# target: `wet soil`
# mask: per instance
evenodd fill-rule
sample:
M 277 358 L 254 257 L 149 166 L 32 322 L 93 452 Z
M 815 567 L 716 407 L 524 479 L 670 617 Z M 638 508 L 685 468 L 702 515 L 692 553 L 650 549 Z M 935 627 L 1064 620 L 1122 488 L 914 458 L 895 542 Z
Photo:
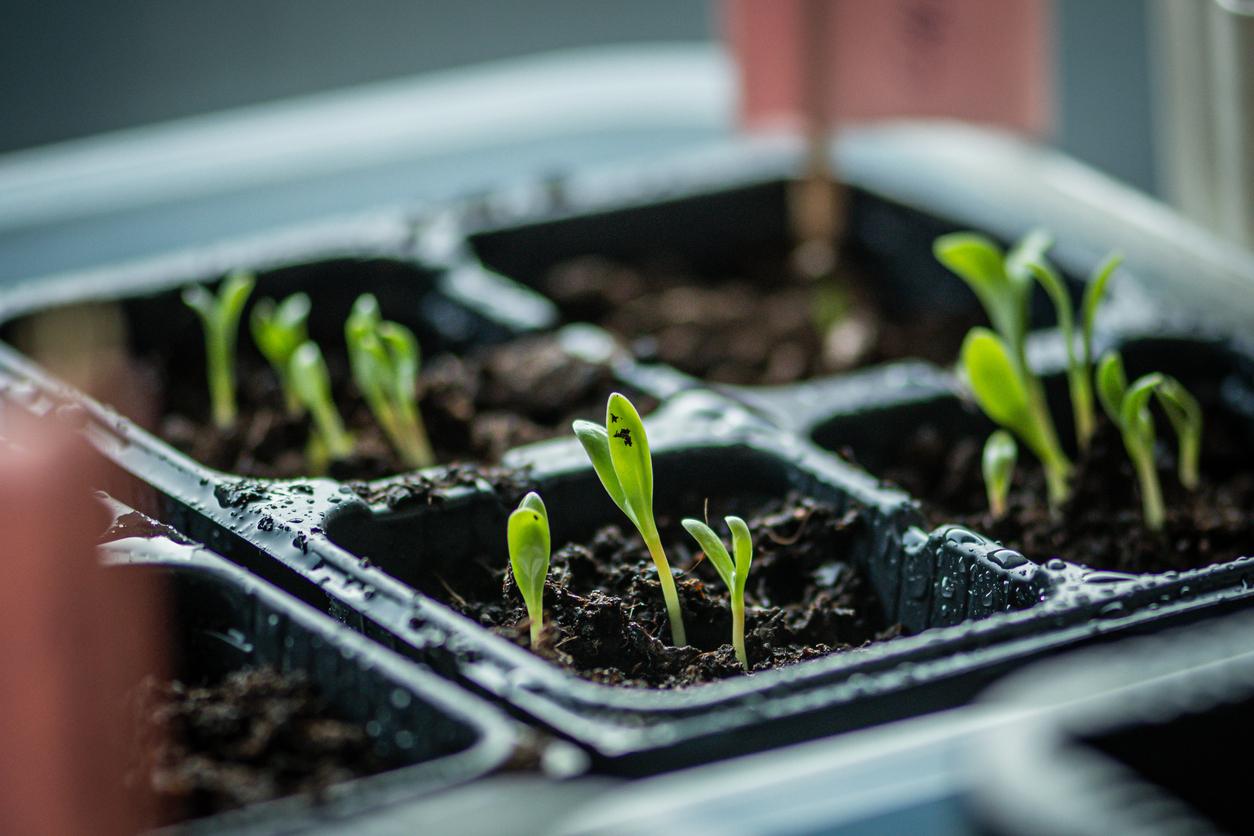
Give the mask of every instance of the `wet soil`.
M 677 688 L 744 674 L 731 646 L 731 620 L 727 590 L 689 536 L 672 520 L 658 520 L 667 554 L 675 572 L 689 645 L 673 647 L 657 572 L 637 532 L 627 524 L 602 527 L 588 543 L 567 543 L 554 551 L 544 593 L 546 628 L 537 653 L 589 679 L 610 684 L 665 688 Z M 838 512 L 833 506 L 794 495 L 744 515 L 754 535 L 754 557 L 746 592 L 746 645 L 752 671 L 762 671 L 899 636 L 900 625 L 886 625 L 878 601 L 860 570 L 847 560 L 859 528 L 868 524 L 859 511 Z M 496 632 L 528 647 L 528 617 L 509 570 L 475 563 L 459 576 L 435 579 L 428 593 Z M 716 532 L 725 527 L 712 510 Z
M 749 385 L 781 384 L 900 358 L 918 358 L 946 364 L 955 356 L 967 329 L 980 321 L 974 313 L 966 316 L 914 310 L 909 317 L 894 317 L 873 298 L 874 281 L 845 259 L 836 278 L 837 296 L 797 274 L 783 249 L 746 257 L 744 269 L 734 275 L 700 276 L 680 266 L 666 264 L 630 265 L 591 256 L 562 263 L 543 277 L 540 289 L 557 303 L 567 321 L 593 322 L 624 338 L 639 359 L 666 363 L 709 382 Z M 847 311 L 833 329 L 819 327 L 824 315 L 831 322 L 833 304 Z
M 1118 431 L 1104 419 L 1088 454 L 1078 459 L 1073 496 L 1059 514 L 1051 513 L 1045 503 L 1046 491 L 1041 467 L 1025 452 L 1021 452 L 1005 518 L 991 519 L 979 464 L 983 439 L 974 437 L 949 438 L 929 424 L 918 428 L 901 449 L 900 463 L 879 473 L 923 500 L 924 512 L 931 524 L 957 523 L 999 540 L 1038 563 L 1056 557 L 1101 569 L 1138 573 L 1186 570 L 1254 554 L 1254 456 L 1245 424 L 1226 410 L 1203 407 L 1208 420 L 1204 433 L 1200 485 L 1196 493 L 1185 490 L 1176 478 L 1175 443 L 1168 426 L 1160 426 L 1156 460 L 1167 513 L 1163 531 L 1155 532 L 1145 528 L 1136 479 Z
M 298 793 L 318 798 L 330 785 L 392 768 L 375 754 L 370 739 L 359 725 L 338 720 L 301 674 L 283 674 L 267 667 L 234 672 L 215 685 L 194 688 L 177 681 L 149 679 L 140 685 L 133 703 L 139 750 L 148 754 L 127 773 L 131 785 L 147 785 L 157 798 L 164 824 L 205 816 Z
M 574 418 L 603 419 L 605 398 L 618 387 L 609 368 L 570 356 L 553 337 L 528 337 L 461 356 L 443 353 L 424 362 L 418 385 L 420 409 L 439 463 L 495 464 L 510 448 L 568 433 Z M 211 424 L 202 370 L 178 375 L 156 371 L 167 408 L 158 428 L 159 435 L 197 461 L 227 472 L 256 477 L 291 478 L 309 475 L 305 451 L 309 435 L 308 421 L 287 417 L 278 383 L 270 368 L 257 358 L 240 360 L 239 395 L 240 419 L 234 429 L 223 432 Z M 396 455 L 350 381 L 346 360 L 341 354 L 327 357 L 337 404 L 358 445 L 354 457 L 332 464 L 328 475 L 342 479 L 373 479 L 410 470 Z M 648 398 L 635 399 L 642 413 L 656 405 Z

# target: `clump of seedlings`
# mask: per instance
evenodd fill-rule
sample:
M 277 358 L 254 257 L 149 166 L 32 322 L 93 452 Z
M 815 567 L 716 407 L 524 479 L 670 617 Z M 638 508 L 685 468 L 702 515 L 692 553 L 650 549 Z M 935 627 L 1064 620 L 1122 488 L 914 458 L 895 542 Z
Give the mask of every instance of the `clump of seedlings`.
M 309 295 L 297 292 L 277 304 L 270 298 L 261 299 L 254 305 L 251 317 L 251 328 L 255 343 L 272 368 L 278 378 L 284 397 L 286 413 L 291 417 L 299 417 L 304 411 L 302 399 L 294 385 L 289 372 L 292 358 L 298 348 L 308 339 L 307 322 L 311 306 Z
M 410 467 L 421 468 L 435 465 L 435 457 L 418 407 L 417 380 L 420 367 L 420 352 L 417 340 L 412 331 L 398 323 L 383 320 L 375 296 L 363 293 L 356 301 L 346 322 L 345 331 L 353 379 L 379 425 L 404 462 Z
M 208 385 L 214 424 L 221 429 L 229 429 L 234 425 L 237 415 L 235 368 L 235 358 L 239 326 L 244 306 L 255 285 L 255 279 L 251 274 L 234 273 L 223 281 L 216 296 L 203 286 L 195 285 L 185 288 L 182 294 L 183 302 L 199 315 L 204 329 Z
M 306 457 L 313 473 L 323 473 L 330 462 L 347 458 L 354 453 L 354 440 L 346 429 L 332 398 L 329 373 L 320 348 L 312 341 L 305 341 L 294 350 L 290 358 L 286 376 L 302 410 L 307 410 L 314 422 Z
M 620 393 L 612 393 L 608 400 L 604 427 L 588 421 L 575 421 L 572 426 L 608 495 L 639 531 L 656 566 L 667 609 L 674 646 L 687 644 L 676 584 L 663 548 L 653 512 L 653 487 L 652 464 L 648 441 L 640 416 L 631 401 Z
M 529 492 L 511 514 L 507 524 L 507 540 L 511 567 L 515 582 L 524 600 L 528 614 L 531 646 L 537 647 L 543 630 L 543 590 L 550 563 L 551 547 L 547 510 L 541 498 L 536 492 Z
M 732 537 L 734 558 L 730 555 L 720 539 L 710 527 L 700 520 L 689 518 L 683 520 L 682 525 L 695 539 L 729 590 L 732 619 L 732 643 L 737 657 L 744 669 L 749 671 L 749 664 L 744 641 L 745 621 L 744 593 L 752 559 L 752 538 L 748 527 L 744 520 L 736 516 L 726 516 L 725 520 Z
M 1063 279 L 1044 257 L 1052 240 L 1042 231 L 1032 231 L 1005 255 L 992 241 L 971 232 L 941 236 L 933 246 L 938 259 L 970 285 L 988 313 L 993 329 L 973 327 L 962 344 L 960 362 L 978 406 L 1001 428 L 986 441 L 982 463 L 991 516 L 1003 516 L 1017 452 L 1015 438 L 1024 443 L 1043 464 L 1050 505 L 1057 510 L 1070 496 L 1074 467 L 1059 442 L 1040 381 L 1027 361 L 1026 344 L 1028 303 L 1034 282 L 1040 284 L 1052 301 L 1067 354 L 1067 377 L 1077 444 L 1082 453 L 1088 449 L 1096 429 L 1093 388 L 1112 422 L 1119 428 L 1138 477 L 1146 527 L 1161 530 L 1165 515 L 1154 460 L 1154 423 L 1148 407 L 1152 395 L 1162 405 L 1178 436 L 1180 480 L 1190 490 L 1197 486 L 1202 418 L 1198 403 L 1176 379 L 1157 373 L 1144 375 L 1129 387 L 1118 354 L 1105 355 L 1095 374 L 1091 357 L 1095 319 L 1110 279 L 1122 260 L 1116 253 L 1107 257 L 1089 279 L 1080 305 L 1080 344 L 1077 350 L 1072 305 Z

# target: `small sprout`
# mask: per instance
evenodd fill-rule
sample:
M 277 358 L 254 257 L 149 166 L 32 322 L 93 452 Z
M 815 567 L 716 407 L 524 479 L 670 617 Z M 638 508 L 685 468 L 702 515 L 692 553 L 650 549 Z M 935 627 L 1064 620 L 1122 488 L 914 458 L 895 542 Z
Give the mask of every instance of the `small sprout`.
M 991 515 L 996 519 L 1003 517 L 1006 512 L 1006 505 L 1017 457 L 1017 445 L 1012 434 L 1000 429 L 995 431 L 989 436 L 983 449 L 982 468 Z
M 311 460 L 317 461 L 322 459 L 339 460 L 350 456 L 354 450 L 353 439 L 346 430 L 332 399 L 329 374 L 322 354 L 317 344 L 311 341 L 305 341 L 292 353 L 288 371 L 288 378 L 295 393 L 304 407 L 308 409 L 314 424 Z M 314 466 L 315 472 L 320 472 L 324 467 Z
M 661 543 L 653 513 L 653 488 L 652 465 L 648 441 L 643 424 L 633 404 L 623 395 L 615 393 L 608 398 L 605 427 L 586 421 L 575 421 L 572 427 L 589 458 L 603 486 L 611 498 L 639 531 L 657 568 L 668 613 L 674 646 L 682 646 L 687 643 L 676 585 Z
M 200 284 L 183 289 L 182 300 L 201 317 L 205 338 L 207 374 L 214 424 L 221 429 L 228 429 L 234 424 L 237 414 L 234 365 L 239 323 L 245 303 L 255 284 L 254 276 L 243 273 L 233 273 L 224 280 L 216 297 Z
M 1121 256 L 1113 254 L 1095 271 L 1085 289 L 1080 309 L 1081 329 L 1081 345 L 1078 353 L 1076 348 L 1074 321 L 1069 294 L 1061 277 L 1041 254 L 1040 258 L 1027 261 L 1025 266 L 1045 290 L 1055 308 L 1058 327 L 1066 349 L 1068 383 L 1072 406 L 1076 439 L 1081 451 L 1088 448 L 1096 428 L 1092 383 L 1092 337 L 1097 311 L 1103 298 L 1107 283 L 1121 262 Z
M 1051 505 L 1058 506 L 1067 498 L 1069 491 L 1068 481 L 1073 467 L 1059 445 L 1051 423 L 1042 422 L 1038 411 L 1034 409 L 1028 382 L 1023 377 L 1011 358 L 1009 349 L 1001 338 L 988 329 L 976 326 L 968 334 L 961 348 L 961 364 L 977 402 L 986 415 L 996 423 L 1014 433 L 1041 462 L 1044 468 Z
M 510 561 L 515 581 L 526 605 L 530 623 L 530 639 L 532 647 L 537 646 L 542 632 L 543 624 L 543 589 L 550 563 L 550 532 L 546 508 L 540 496 L 534 492 L 529 492 L 508 519 L 507 536 Z
M 735 516 L 726 516 L 725 520 L 732 536 L 734 561 L 719 538 L 711 528 L 700 520 L 689 518 L 683 520 L 682 525 L 694 537 L 728 588 L 733 621 L 732 630 L 732 642 L 737 658 L 747 672 L 749 667 L 744 638 L 745 620 L 744 591 L 752 559 L 752 538 L 745 520 Z
M 284 395 L 286 412 L 289 416 L 296 417 L 302 414 L 304 407 L 289 378 L 290 361 L 296 349 L 308 339 L 307 322 L 311 306 L 309 297 L 303 293 L 295 293 L 278 304 L 268 298 L 259 300 L 254 306 L 251 317 L 251 328 L 255 343 L 278 377 Z
M 382 320 L 377 301 L 372 294 L 363 294 L 356 301 L 346 324 L 346 336 L 353 377 L 369 408 L 390 442 L 409 467 L 420 468 L 435 465 L 435 459 L 417 403 L 417 381 L 420 365 L 420 352 L 417 340 L 409 329 L 397 323 Z
M 1190 491 L 1196 490 L 1199 483 L 1199 466 L 1203 421 L 1201 409 L 1196 399 L 1173 377 L 1165 376 L 1155 392 L 1156 398 L 1164 410 L 1176 434 L 1178 442 L 1178 474 L 1181 484 Z

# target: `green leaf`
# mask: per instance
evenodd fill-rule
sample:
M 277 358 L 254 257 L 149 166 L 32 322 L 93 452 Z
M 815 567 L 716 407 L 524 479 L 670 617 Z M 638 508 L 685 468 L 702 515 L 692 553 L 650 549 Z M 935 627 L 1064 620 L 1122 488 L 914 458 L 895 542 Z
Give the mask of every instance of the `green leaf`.
M 1104 297 L 1107 285 L 1114 273 L 1122 263 L 1123 255 L 1117 253 L 1111 253 L 1091 277 L 1084 291 L 1081 308 L 1082 321 L 1081 325 L 1083 356 L 1083 360 L 1086 366 L 1092 363 L 1092 337 L 1094 332 L 1097 312 Z
M 681 523 L 691 536 L 695 539 L 730 591 L 734 591 L 736 580 L 736 569 L 732 559 L 723 543 L 711 528 L 702 521 L 691 518 L 684 518 Z
M 1029 398 L 1027 389 L 1003 339 L 986 328 L 976 327 L 969 332 L 961 348 L 961 363 L 976 399 L 982 410 L 995 422 L 1019 432 L 1030 420 Z
M 1118 352 L 1111 351 L 1106 353 L 1099 362 L 1096 372 L 1096 385 L 1099 401 L 1110 420 L 1118 427 L 1122 427 L 1121 409 L 1127 389 L 1127 381 L 1121 356 Z
M 1023 328 L 1023 292 L 1014 285 L 1007 273 L 1004 256 L 998 246 L 989 239 L 976 233 L 960 232 L 941 236 L 933 243 L 934 256 L 946 267 L 966 282 L 984 307 L 995 330 L 1014 346 L 1021 339 Z
M 547 511 L 538 493 L 530 492 L 523 499 L 515 511 L 509 516 L 507 524 L 507 539 L 510 561 L 515 581 L 525 602 L 532 625 L 533 644 L 539 635 L 543 617 L 543 586 L 549 569 L 551 552 L 550 533 Z
M 193 285 L 183 289 L 181 299 L 186 305 L 198 314 L 206 325 L 214 322 L 217 306 L 215 297 L 202 285 Z
M 652 464 L 648 440 L 643 424 L 635 407 L 625 396 L 616 392 L 609 396 L 606 414 L 606 429 L 610 458 L 627 506 L 634 512 L 628 516 L 636 520 L 646 540 L 657 531 L 653 519 L 653 485 Z
M 573 430 L 584 449 L 608 495 L 636 527 L 640 526 L 628 504 L 610 456 L 608 435 L 603 427 L 588 421 L 576 420 L 572 425 Z
M 1066 287 L 1061 278 L 1047 262 L 1030 260 L 1025 262 L 1025 268 L 1030 276 L 1034 278 L 1047 293 L 1055 310 L 1058 327 L 1065 341 L 1069 366 L 1075 366 L 1076 362 L 1074 338 L 1073 316 L 1070 298 Z
M 411 330 L 401 324 L 393 322 L 381 322 L 377 327 L 377 336 L 386 350 L 389 368 L 387 372 L 393 383 L 394 390 L 393 397 L 400 403 L 413 403 L 417 396 L 417 381 L 420 364 L 420 351 L 417 339 Z
M 732 535 L 733 551 L 735 558 L 735 565 L 736 587 L 734 594 L 743 598 L 744 589 L 751 566 L 753 550 L 752 538 L 749 528 L 742 518 L 735 516 L 728 516 L 724 518 Z
M 246 273 L 238 272 L 230 275 L 224 282 L 219 292 L 219 298 L 224 318 L 238 321 L 246 301 L 255 285 L 255 279 L 253 275 Z
M 307 338 L 307 320 L 310 310 L 310 299 L 305 293 L 298 293 L 290 296 L 277 306 L 271 298 L 260 299 L 252 308 L 251 327 L 255 343 L 267 360 L 281 375 L 285 374 L 292 354 Z
M 1033 278 L 1030 266 L 1033 263 L 1046 264 L 1045 255 L 1053 243 L 1052 235 L 1045 229 L 1038 228 L 1029 231 L 1007 253 L 1005 261 L 1006 272 L 1012 283 L 1026 296 Z
M 1149 400 L 1163 381 L 1163 376 L 1157 372 L 1140 377 L 1128 387 L 1120 407 L 1120 424 L 1126 437 L 1135 437 L 1139 445 L 1146 449 L 1152 448 L 1154 439 L 1153 419 L 1148 409 Z
M 1199 464 L 1203 423 L 1202 411 L 1198 402 L 1176 378 L 1165 375 L 1155 393 L 1169 420 L 1177 437 L 1178 447 L 1178 472 L 1181 483 L 1190 490 L 1195 490 L 1199 482 Z
M 316 431 L 328 455 L 335 459 L 345 458 L 353 452 L 353 443 L 332 400 L 330 378 L 321 350 L 314 341 L 305 341 L 293 354 L 290 363 L 288 376 L 294 391 L 313 418 Z

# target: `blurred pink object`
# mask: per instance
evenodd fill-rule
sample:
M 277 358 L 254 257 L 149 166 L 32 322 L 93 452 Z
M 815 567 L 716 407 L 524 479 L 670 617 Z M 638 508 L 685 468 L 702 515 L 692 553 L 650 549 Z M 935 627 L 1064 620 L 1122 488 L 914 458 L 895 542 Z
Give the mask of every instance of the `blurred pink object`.
M 6 417 L 6 438 L 0 441 L 0 651 L 0 832 L 11 834 L 131 834 L 152 820 L 151 802 L 141 787 L 123 792 L 123 778 L 129 758 L 133 728 L 124 698 L 146 673 L 158 670 L 159 598 L 148 582 L 100 567 L 94 543 L 106 518 L 92 492 L 100 477 L 100 458 L 57 422 L 26 420 L 14 412 Z
M 812 131 L 814 118 L 830 127 L 891 117 L 946 117 L 999 126 L 1030 135 L 1046 134 L 1053 120 L 1050 55 L 1051 21 L 1049 0 L 725 0 L 726 32 L 740 70 L 742 120 L 747 128 Z M 815 97 L 816 115 L 807 115 L 807 97 Z M 826 46 L 816 57 L 815 44 Z

